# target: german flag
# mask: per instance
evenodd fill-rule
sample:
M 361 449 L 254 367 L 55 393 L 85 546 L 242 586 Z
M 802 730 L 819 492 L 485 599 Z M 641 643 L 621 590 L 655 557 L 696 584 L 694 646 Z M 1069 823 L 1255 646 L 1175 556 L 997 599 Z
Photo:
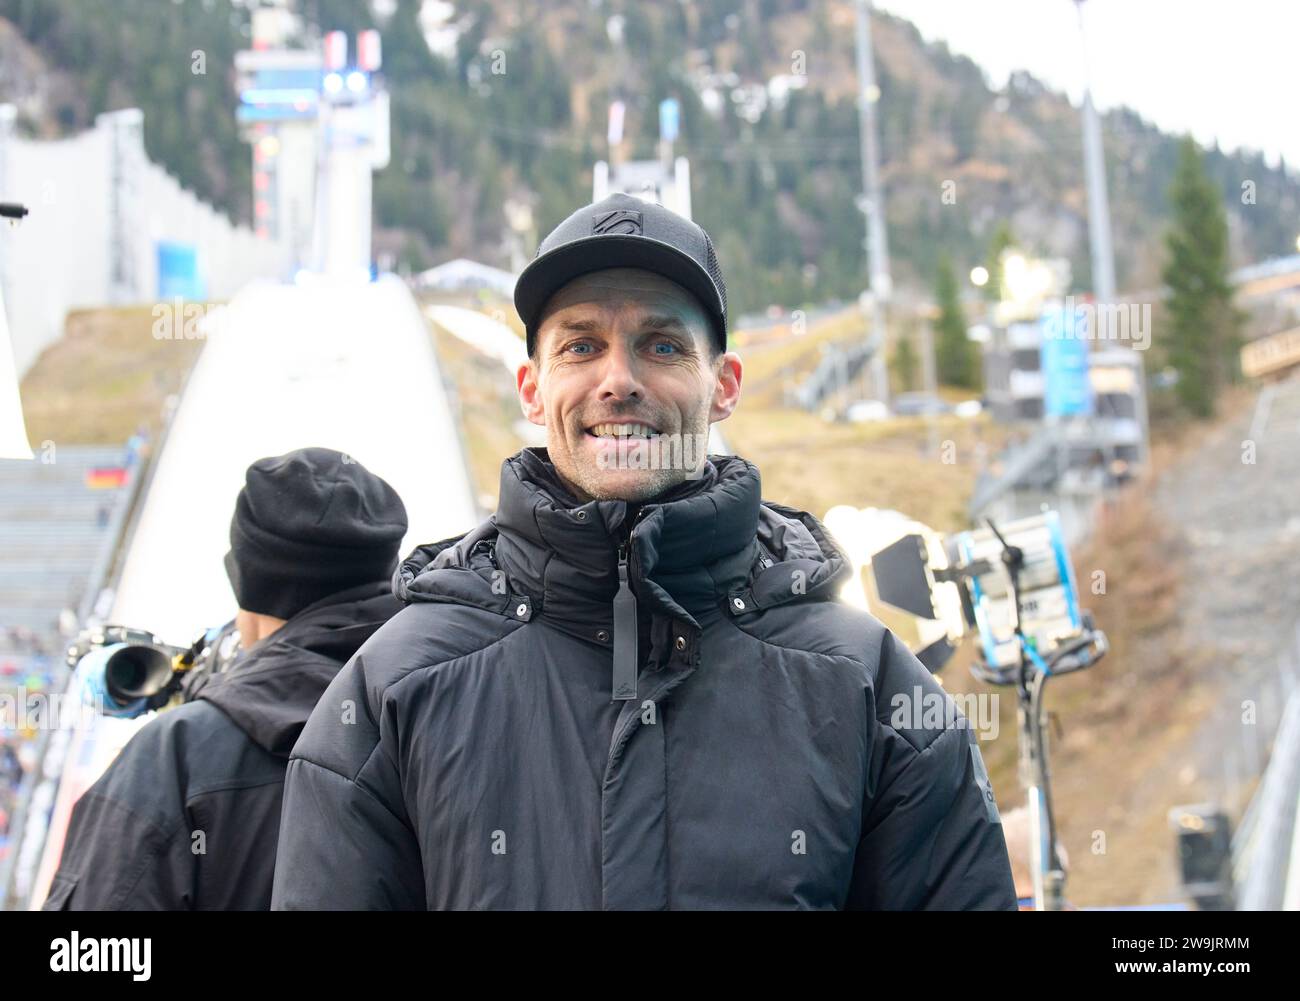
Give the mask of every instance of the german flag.
M 85 475 L 85 486 L 90 489 L 108 489 L 119 488 L 125 483 L 127 476 L 127 469 L 121 465 L 112 467 L 95 467 L 88 470 Z

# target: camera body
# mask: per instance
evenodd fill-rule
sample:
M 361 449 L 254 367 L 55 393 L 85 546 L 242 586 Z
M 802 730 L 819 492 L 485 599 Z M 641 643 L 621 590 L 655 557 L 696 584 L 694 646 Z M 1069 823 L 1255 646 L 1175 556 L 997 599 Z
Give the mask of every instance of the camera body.
M 167 644 L 148 631 L 121 626 L 105 626 L 84 631 L 68 650 L 68 663 L 81 675 L 82 698 L 95 704 L 104 715 L 129 720 L 180 701 L 209 675 L 225 670 L 239 651 L 239 636 L 232 621 L 222 626 L 210 628 L 188 648 Z

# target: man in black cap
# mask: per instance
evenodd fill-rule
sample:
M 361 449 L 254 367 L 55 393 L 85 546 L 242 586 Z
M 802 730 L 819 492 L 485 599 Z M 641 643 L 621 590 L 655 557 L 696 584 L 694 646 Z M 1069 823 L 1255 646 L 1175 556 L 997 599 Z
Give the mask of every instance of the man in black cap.
M 910 698 L 947 699 L 927 670 L 878 620 L 835 599 L 853 565 L 812 515 L 761 500 L 759 470 L 739 456 L 697 456 L 693 443 L 734 410 L 740 398 L 741 361 L 727 349 L 725 285 L 705 230 L 659 206 L 618 193 L 574 213 L 549 235 L 517 282 L 514 300 L 527 328 L 529 359 L 517 372 L 518 395 L 526 417 L 547 429 L 547 448 L 525 449 L 504 463 L 496 515 L 464 536 L 420 548 L 400 566 L 394 590 L 409 605 L 371 639 L 324 693 L 289 761 L 273 903 L 274 908 L 810 908 L 1015 910 L 1015 895 L 998 813 L 979 749 L 961 715 L 899 712 Z M 339 722 L 347 705 L 362 706 L 354 726 Z
M 355 650 L 400 608 L 389 585 L 408 522 L 402 500 L 386 482 L 340 452 L 309 447 L 251 464 L 236 503 L 225 564 L 237 601 L 241 652 L 226 670 L 187 681 L 184 703 L 147 723 L 74 807 L 60 866 L 45 904 L 46 910 L 241 910 L 269 908 L 287 756 L 321 693 Z

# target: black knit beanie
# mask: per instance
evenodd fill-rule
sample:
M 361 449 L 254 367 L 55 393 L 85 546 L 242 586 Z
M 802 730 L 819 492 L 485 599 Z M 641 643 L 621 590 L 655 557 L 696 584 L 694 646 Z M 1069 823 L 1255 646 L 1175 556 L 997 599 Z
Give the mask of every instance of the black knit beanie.
M 256 461 L 247 469 L 245 486 L 238 495 L 230 532 L 231 548 L 224 561 L 240 609 L 286 620 L 324 597 L 365 583 L 388 580 L 396 565 L 400 544 L 408 526 L 404 503 L 388 483 L 366 470 L 360 463 L 332 449 L 306 448 Z

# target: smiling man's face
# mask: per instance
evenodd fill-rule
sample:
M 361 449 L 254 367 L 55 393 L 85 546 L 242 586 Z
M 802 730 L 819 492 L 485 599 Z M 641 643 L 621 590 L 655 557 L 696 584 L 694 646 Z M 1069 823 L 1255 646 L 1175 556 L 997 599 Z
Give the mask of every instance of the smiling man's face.
M 693 474 L 687 463 L 662 461 L 669 452 L 666 436 L 680 436 L 677 441 L 705 441 L 710 423 L 727 418 L 740 400 L 741 362 L 735 353 L 715 354 L 709 320 L 697 299 L 676 283 L 644 270 L 619 268 L 593 272 L 569 282 L 548 300 L 537 329 L 534 356 L 517 371 L 517 384 L 522 410 L 529 421 L 546 427 L 548 452 L 558 473 L 579 500 L 601 499 L 650 500 Z

